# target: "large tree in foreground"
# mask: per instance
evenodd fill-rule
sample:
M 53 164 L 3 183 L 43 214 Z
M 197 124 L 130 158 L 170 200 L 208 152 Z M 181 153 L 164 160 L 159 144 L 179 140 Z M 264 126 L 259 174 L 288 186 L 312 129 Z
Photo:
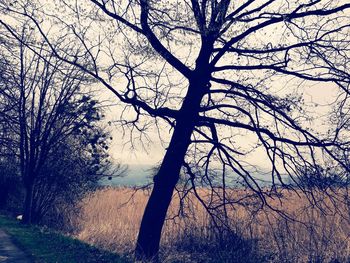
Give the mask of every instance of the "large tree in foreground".
M 222 207 L 233 202 L 225 190 L 227 185 L 237 177 L 261 199 L 262 204 L 266 204 L 266 196 L 278 191 L 277 186 L 301 188 L 296 177 L 309 169 L 317 170 L 320 164 L 330 163 L 347 171 L 347 162 L 343 161 L 348 146 L 342 142 L 343 132 L 338 128 L 325 127 L 320 117 L 316 123 L 309 114 L 314 112 L 303 95 L 309 87 L 318 88 L 320 93 L 330 87 L 348 94 L 349 79 L 349 15 L 350 5 L 344 1 L 302 1 L 246 0 L 242 1 L 216 0 L 153 1 L 149 0 L 121 1 L 107 0 L 73 1 L 56 1 L 56 7 L 48 2 L 39 6 L 22 5 L 18 2 L 2 7 L 11 16 L 31 17 L 32 24 L 45 40 L 56 56 L 88 73 L 115 94 L 120 103 L 133 110 L 133 120 L 125 113 L 124 123 L 143 133 L 151 122 L 155 127 L 171 129 L 171 137 L 159 170 L 154 177 L 154 186 L 143 216 L 136 248 L 136 257 L 149 259 L 157 257 L 163 223 L 182 167 L 187 171 L 190 188 L 195 192 L 198 185 L 209 185 L 216 189 L 212 192 L 222 201 Z M 273 188 L 264 188 L 254 176 L 257 172 L 256 159 L 269 164 L 268 174 Z M 65 52 L 49 43 L 58 38 L 63 46 L 71 45 L 74 52 Z M 10 22 L 3 19 L 0 23 L 15 35 Z

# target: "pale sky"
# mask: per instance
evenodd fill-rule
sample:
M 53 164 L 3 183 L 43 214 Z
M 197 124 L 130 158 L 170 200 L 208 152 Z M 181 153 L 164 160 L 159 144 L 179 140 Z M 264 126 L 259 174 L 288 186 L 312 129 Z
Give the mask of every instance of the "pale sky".
M 166 130 L 159 131 L 163 140 L 163 145 L 156 130 L 151 130 L 148 132 L 149 140 L 141 140 L 133 139 L 133 146 L 130 142 L 130 134 L 128 130 L 123 130 L 115 125 L 112 124 L 111 128 L 113 141 L 110 148 L 110 153 L 113 158 L 118 161 L 125 164 L 146 164 L 153 165 L 160 162 L 164 155 L 166 146 L 172 131 Z M 322 106 L 330 103 L 334 101 L 336 95 L 335 88 L 330 84 L 318 84 L 314 82 L 310 82 L 302 84 L 308 88 L 304 90 L 303 96 L 306 102 L 312 102 L 319 107 L 309 109 L 321 116 L 327 114 L 328 106 Z M 118 120 L 121 109 L 120 107 L 112 107 L 108 110 L 106 110 L 106 117 L 107 121 L 113 121 Z M 179 49 L 174 48 L 178 57 L 189 58 L 189 53 L 195 54 L 193 45 Z M 285 84 L 283 80 L 278 82 L 278 85 L 273 86 L 276 92 L 287 93 L 289 92 L 289 84 L 287 79 Z M 106 104 L 117 102 L 117 99 L 108 91 L 102 86 L 101 97 L 103 101 L 107 99 L 110 101 Z M 265 39 L 269 42 L 277 39 L 279 35 L 275 32 L 268 32 L 271 37 Z M 255 159 L 260 159 L 253 155 L 248 158 Z M 246 143 L 249 144 L 249 139 L 247 138 Z M 221 63 L 226 63 L 224 59 Z M 259 155 L 258 151 L 255 155 Z M 104 60 L 106 57 L 102 57 Z
M 161 161 L 165 153 L 165 148 L 162 146 L 157 131 L 150 131 L 149 134 L 151 141 L 143 146 L 135 139 L 135 148 L 132 148 L 129 141 L 130 135 L 126 130 L 124 136 L 121 128 L 112 124 L 111 128 L 113 140 L 109 152 L 114 159 L 124 164 L 137 165 L 139 164 L 154 165 Z M 318 106 L 313 109 L 318 116 L 328 117 L 328 112 L 330 109 L 329 104 L 333 103 L 337 95 L 337 89 L 332 84 L 311 82 L 303 94 L 306 102 L 317 104 Z M 121 108 L 115 107 L 110 107 L 108 111 L 106 111 L 106 121 L 115 120 Z M 266 166 L 262 159 L 258 158 L 261 152 L 257 151 L 246 159 L 249 161 L 259 162 L 258 165 L 262 166 Z M 170 135 L 169 131 L 163 130 L 162 133 L 163 139 L 167 137 L 170 141 Z M 111 95 L 108 100 L 112 102 L 117 99 Z M 251 142 L 248 138 L 245 143 L 249 144 Z M 322 121 L 320 117 L 318 120 Z M 104 92 L 108 93 L 110 92 L 106 91 Z

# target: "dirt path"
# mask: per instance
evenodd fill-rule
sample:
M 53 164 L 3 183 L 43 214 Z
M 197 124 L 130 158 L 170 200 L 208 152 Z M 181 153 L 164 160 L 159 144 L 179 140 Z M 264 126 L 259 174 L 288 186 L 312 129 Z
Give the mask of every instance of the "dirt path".
M 4 231 L 0 229 L 0 262 L 3 263 L 28 263 L 32 262 L 25 253 L 16 246 L 12 241 L 9 235 L 4 232 Z

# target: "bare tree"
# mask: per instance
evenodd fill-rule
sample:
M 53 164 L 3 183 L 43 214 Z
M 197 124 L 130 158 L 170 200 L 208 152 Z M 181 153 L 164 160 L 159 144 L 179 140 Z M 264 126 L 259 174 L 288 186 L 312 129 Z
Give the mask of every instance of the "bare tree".
M 44 50 L 44 44 L 35 41 L 25 26 L 21 33 L 21 39 L 11 49 L 13 55 L 7 65 L 7 74 L 1 82 L 3 84 L 2 95 L 3 105 L 7 105 L 7 110 L 2 110 L 2 115 L 5 120 L 1 125 L 3 138 L 10 138 L 12 142 L 12 150 L 9 146 L 1 152 L 10 156 L 18 157 L 20 164 L 20 172 L 26 191 L 24 205 L 24 223 L 38 223 L 46 212 L 49 205 L 53 205 L 53 201 L 62 196 L 73 198 L 83 190 L 88 188 L 81 183 L 97 182 L 99 177 L 99 168 L 103 166 L 101 162 L 106 161 L 107 135 L 104 131 L 96 126 L 96 122 L 101 121 L 101 114 L 96 101 L 91 98 L 92 94 L 87 87 L 89 80 L 81 71 L 55 58 L 53 54 Z M 75 163 L 70 165 L 64 156 L 68 149 L 73 150 L 75 147 L 75 153 L 80 152 L 80 156 L 75 158 Z M 63 169 L 77 168 L 79 163 L 85 167 L 73 175 Z M 22 43 L 39 46 L 39 51 L 36 55 Z M 69 182 L 71 191 L 61 186 Z
M 13 62 L 11 62 L 11 48 L 10 48 L 13 44 L 14 39 L 12 39 L 6 35 L 6 31 L 1 31 L 2 35 L 0 38 L 0 76 L 0 128 L 1 126 L 0 135 L 0 158 L 6 158 L 5 153 L 8 153 L 11 148 L 13 148 L 13 139 L 8 131 L 11 129 L 10 121 L 11 123 L 11 114 L 8 113 L 13 110 L 14 106 L 11 94 L 10 89 L 12 81 L 11 66 L 13 66 Z
M 186 170 L 190 187 L 195 193 L 197 184 L 213 186 L 213 181 L 223 187 L 213 192 L 222 199 L 223 209 L 227 203 L 226 184 L 233 173 L 259 197 L 263 205 L 268 205 L 265 197 L 277 191 L 277 186 L 302 188 L 294 178 L 298 176 L 298 167 L 323 165 L 324 158 L 330 159 L 347 172 L 348 168 L 336 152 L 347 150 L 347 143 L 341 140 L 339 129 L 315 129 L 308 114 L 310 108 L 303 104 L 302 92 L 315 83 L 331 86 L 347 93 L 349 80 L 349 15 L 350 5 L 344 1 L 256 1 L 204 0 L 162 1 L 140 0 L 134 1 L 92 0 L 81 3 L 73 1 L 56 1 L 56 7 L 23 5 L 19 3 L 2 6 L 8 15 L 28 17 L 55 56 L 89 74 L 117 96 L 121 103 L 134 110 L 134 119 L 126 118 L 123 123 L 143 133 L 151 122 L 158 128 L 170 127 L 172 134 L 159 170 L 155 176 L 153 190 L 144 213 L 136 247 L 137 258 L 157 259 L 162 227 L 182 166 Z M 253 175 L 258 166 L 248 165 L 244 158 L 254 151 L 258 152 L 255 157 L 270 162 L 269 175 L 273 187 L 265 189 Z M 60 39 L 62 45 L 80 46 L 67 52 L 52 44 L 53 39 Z M 1 18 L 0 23 L 15 36 L 18 36 L 10 23 Z M 287 184 L 286 176 L 295 181 L 297 185 Z M 54 21 L 49 31 L 46 20 Z

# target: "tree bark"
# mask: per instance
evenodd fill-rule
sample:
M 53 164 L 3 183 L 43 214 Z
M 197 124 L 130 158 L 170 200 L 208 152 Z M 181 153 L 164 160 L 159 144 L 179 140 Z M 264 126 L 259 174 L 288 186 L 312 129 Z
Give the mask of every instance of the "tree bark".
M 28 182 L 28 183 L 25 184 L 26 192 L 25 196 L 24 209 L 23 218 L 23 222 L 27 224 L 31 224 L 32 222 L 32 210 L 33 192 L 33 183 Z
M 176 125 L 168 148 L 158 173 L 154 178 L 154 186 L 143 215 L 135 251 L 135 255 L 138 260 L 145 260 L 155 262 L 159 262 L 158 253 L 162 229 L 172 197 L 173 191 L 178 181 L 180 172 L 188 146 L 189 146 L 192 133 L 196 123 L 196 119 L 198 115 L 198 111 L 203 94 L 200 90 L 200 83 L 194 83 L 189 85 L 188 93 L 176 120 Z

